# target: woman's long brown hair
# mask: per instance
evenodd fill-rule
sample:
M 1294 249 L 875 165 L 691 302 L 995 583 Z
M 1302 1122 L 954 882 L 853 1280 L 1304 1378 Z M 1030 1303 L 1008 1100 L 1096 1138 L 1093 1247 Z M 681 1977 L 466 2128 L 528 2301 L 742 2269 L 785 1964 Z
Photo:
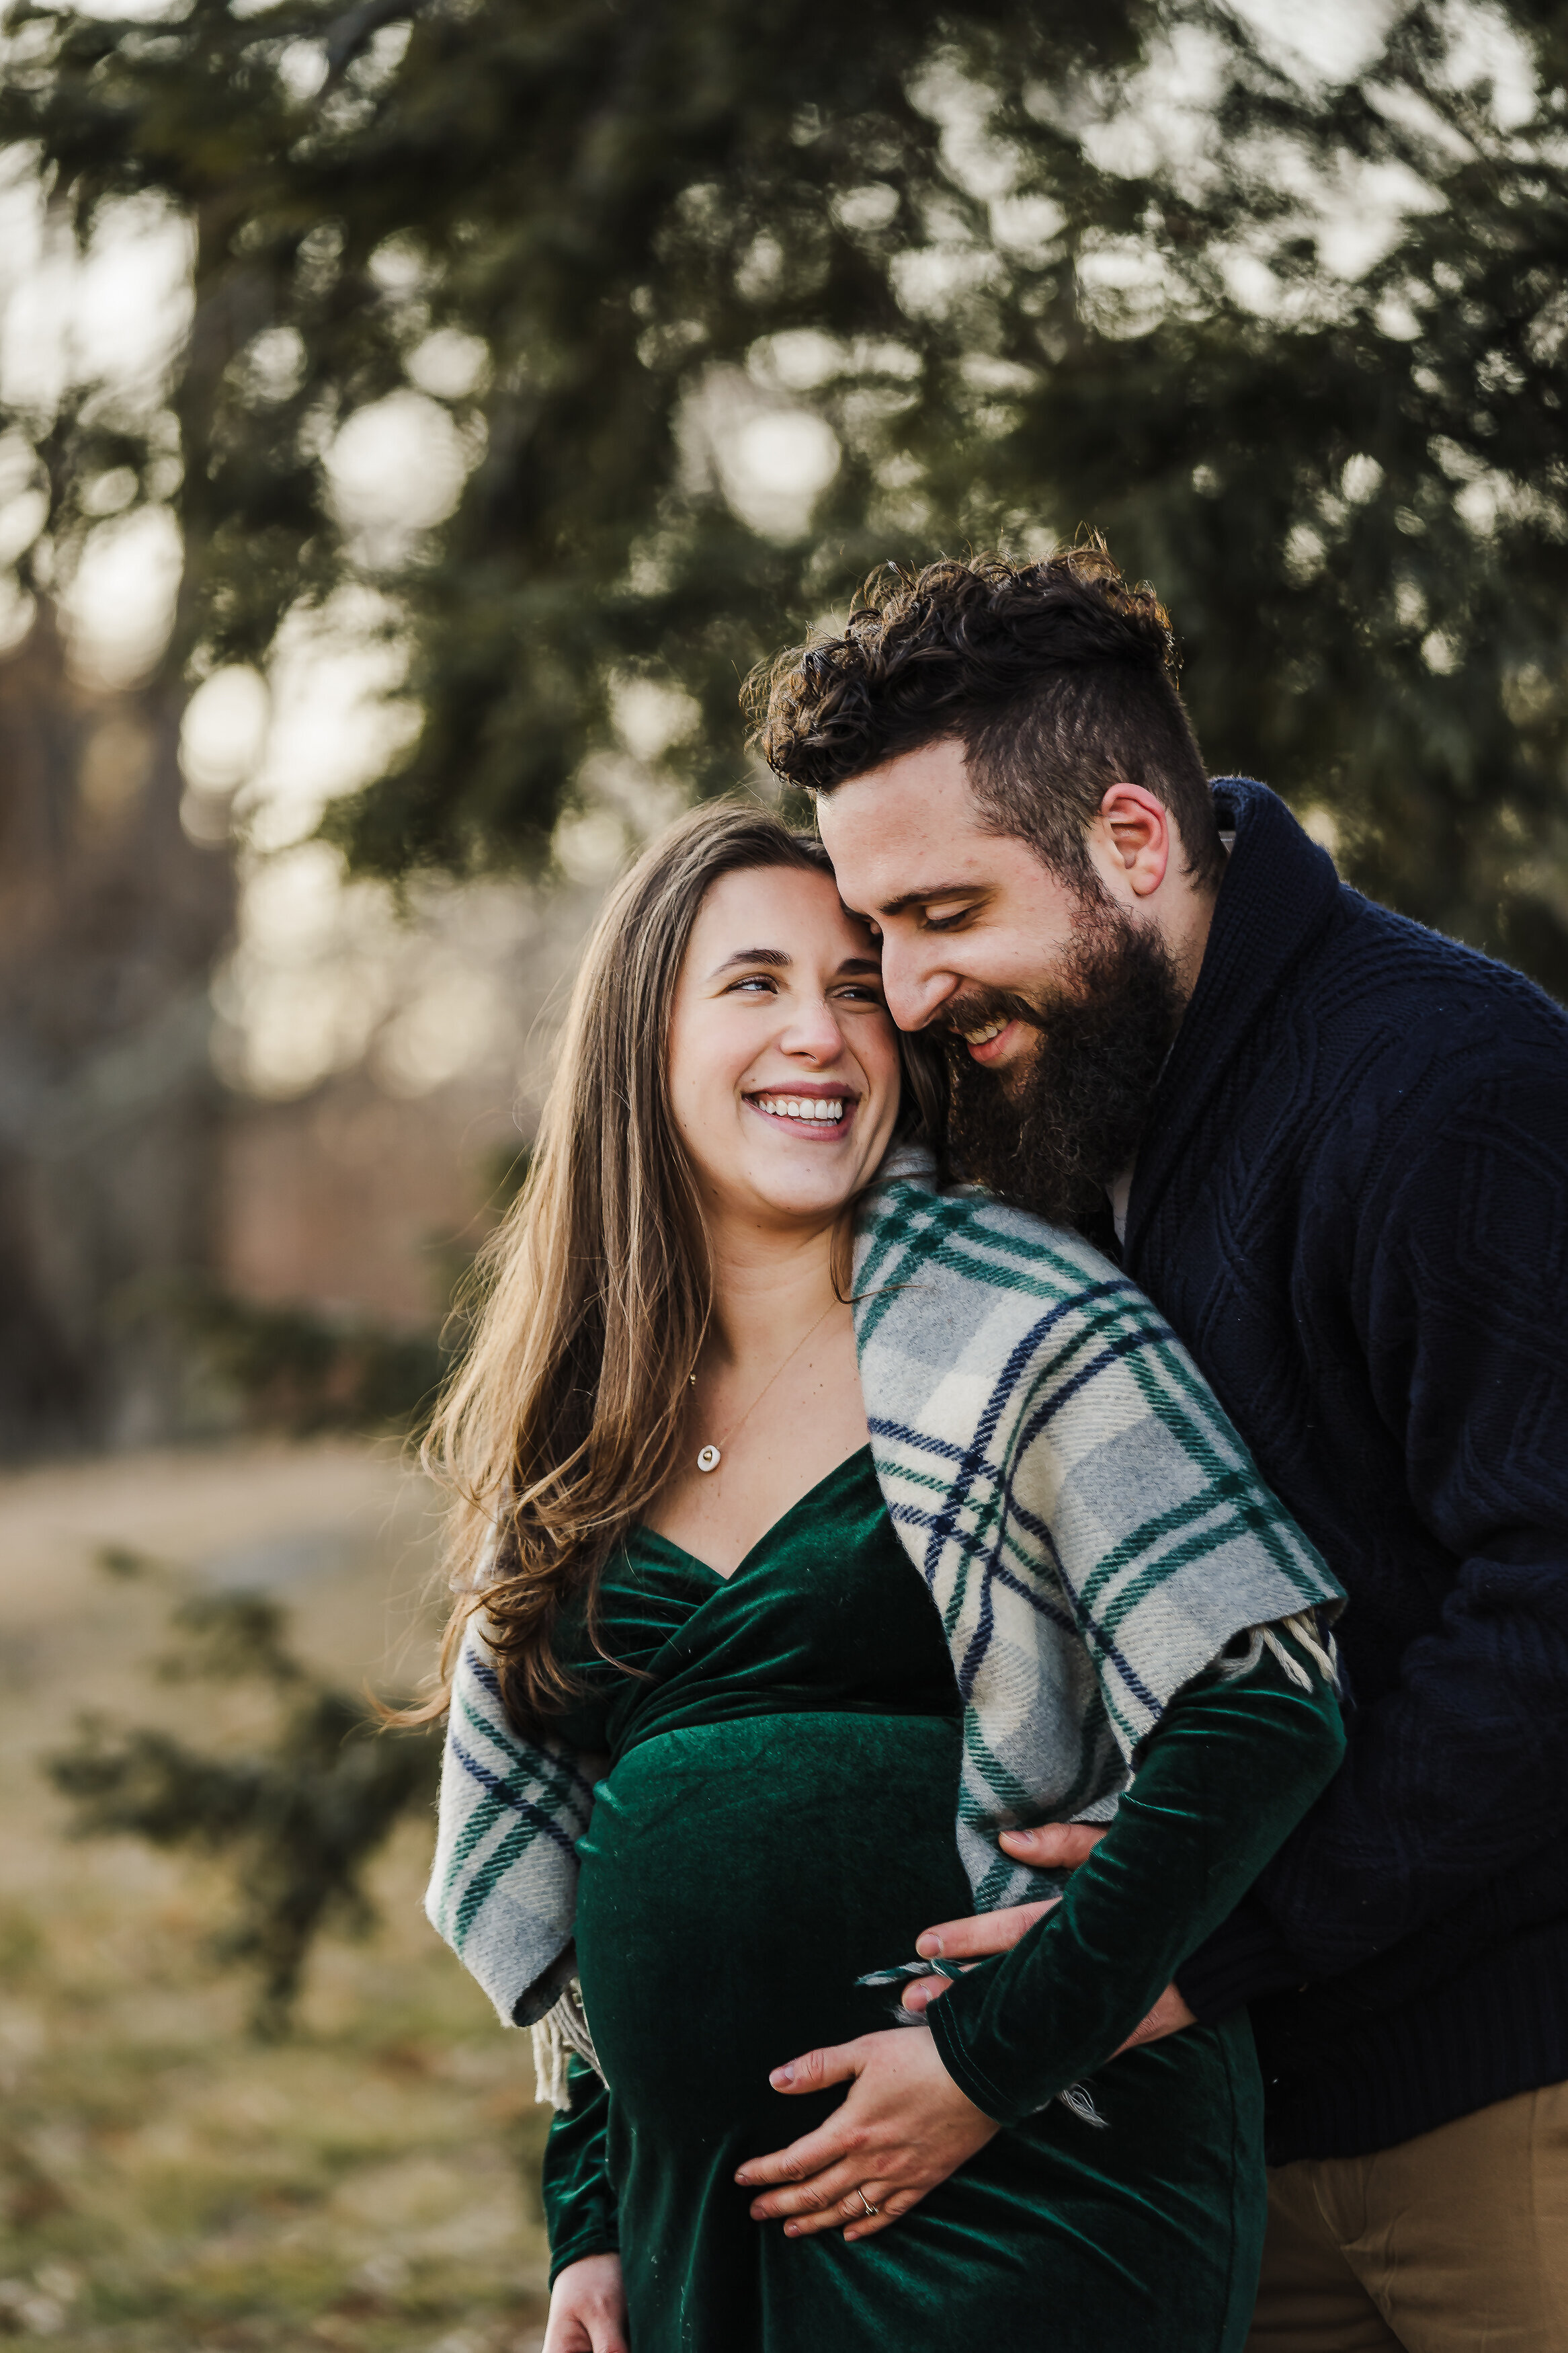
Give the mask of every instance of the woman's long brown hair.
M 584 952 L 525 1185 L 480 1259 L 480 1309 L 472 1343 L 445 1391 L 422 1453 L 426 1467 L 453 1490 L 445 1560 L 456 1601 L 441 1651 L 442 1692 L 419 1715 L 439 1712 L 467 1620 L 481 1609 L 508 1710 L 520 1724 L 537 1726 L 571 1692 L 552 1644 L 563 1603 L 592 1587 L 609 1551 L 645 1514 L 673 1472 L 689 1384 L 713 1312 L 712 1273 L 694 1175 L 673 1120 L 668 1091 L 668 1039 L 676 988 L 698 913 L 713 882 L 729 872 L 781 867 L 832 876 L 823 847 L 755 804 L 711 804 L 685 817 L 647 850 L 611 894 Z M 939 1134 L 945 1081 L 934 1049 L 905 1039 L 905 1110 L 900 1126 Z

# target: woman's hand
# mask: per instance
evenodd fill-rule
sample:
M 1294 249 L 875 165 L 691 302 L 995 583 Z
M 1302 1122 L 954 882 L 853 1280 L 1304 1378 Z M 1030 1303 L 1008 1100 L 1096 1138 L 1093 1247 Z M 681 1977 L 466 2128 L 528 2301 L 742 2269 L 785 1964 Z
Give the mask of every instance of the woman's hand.
M 541 2353 L 630 2353 L 620 2255 L 601 2253 L 586 2256 L 566 2266 L 555 2279 L 551 2297 L 548 2324 Z
M 837 2228 L 851 2241 L 873 2234 L 897 2220 L 992 2138 L 999 2127 L 963 2094 L 947 2072 L 928 2032 L 892 2028 L 832 2049 L 815 2051 L 772 2072 L 773 2088 L 791 2094 L 816 2091 L 836 2083 L 849 2082 L 848 2096 L 824 2125 L 781 2152 L 746 2163 L 734 2178 L 744 2188 L 781 2184 L 754 2200 L 749 2211 L 759 2221 L 786 2216 L 785 2235 L 795 2236 Z

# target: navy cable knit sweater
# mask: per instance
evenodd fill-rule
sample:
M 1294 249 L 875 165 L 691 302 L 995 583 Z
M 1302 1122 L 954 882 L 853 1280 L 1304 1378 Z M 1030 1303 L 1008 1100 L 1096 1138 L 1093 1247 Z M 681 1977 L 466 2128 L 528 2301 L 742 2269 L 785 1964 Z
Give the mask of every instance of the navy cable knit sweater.
M 1250 2002 L 1268 2090 L 1271 2159 L 1366 2153 L 1568 2073 L 1568 1017 L 1523 977 L 1348 890 L 1278 798 L 1257 783 L 1222 779 L 1215 787 L 1222 824 L 1237 834 L 1196 989 L 1166 1066 L 1128 1202 L 1124 1261 L 1194 1353 L 1277 1491 L 1326 1556 L 1351 1598 L 1338 1633 L 1352 1700 L 1345 1765 L 1237 1912 L 1179 1972 L 1183 1992 L 1200 2019 Z

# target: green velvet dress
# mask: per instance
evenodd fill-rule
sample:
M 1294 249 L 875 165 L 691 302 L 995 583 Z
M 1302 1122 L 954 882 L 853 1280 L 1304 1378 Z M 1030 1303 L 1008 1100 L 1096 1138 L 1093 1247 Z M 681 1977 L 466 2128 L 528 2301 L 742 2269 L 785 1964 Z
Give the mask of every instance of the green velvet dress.
M 572 2108 L 552 2126 L 543 2179 L 554 2273 L 586 2254 L 618 2248 L 624 2266 L 633 2353 L 914 2353 L 992 2342 L 1073 2353 L 1230 2353 L 1246 2338 L 1265 2221 L 1259 2082 L 1245 2015 L 1110 2060 L 1184 1955 L 1226 1911 L 1334 1767 L 1342 1741 L 1332 1697 L 1299 1690 L 1268 1661 L 1242 1681 L 1197 1685 L 1167 1711 L 1113 1829 L 1058 1906 L 1011 1954 L 964 1977 L 930 2014 L 949 2070 L 1005 2128 L 901 2221 L 853 2245 L 834 2231 L 797 2240 L 752 2220 L 734 2169 L 809 2130 L 843 2096 L 775 2094 L 769 2069 L 805 2051 L 894 2025 L 897 1993 L 855 1980 L 910 1958 L 921 1928 L 973 1909 L 953 1833 L 962 1725 L 954 1673 L 937 1612 L 888 1519 L 868 1448 L 840 1465 L 770 1530 L 727 1580 L 656 1533 L 639 1530 L 605 1569 L 596 1606 L 597 1651 L 580 1625 L 567 1628 L 560 1654 L 575 1666 L 582 1695 L 557 1728 L 578 1747 L 609 1757 L 580 1853 L 576 1947 L 586 2011 L 609 2087 L 574 2062 Z M 1056 2102 L 1056 2092 L 1088 2076 L 1100 2126 Z

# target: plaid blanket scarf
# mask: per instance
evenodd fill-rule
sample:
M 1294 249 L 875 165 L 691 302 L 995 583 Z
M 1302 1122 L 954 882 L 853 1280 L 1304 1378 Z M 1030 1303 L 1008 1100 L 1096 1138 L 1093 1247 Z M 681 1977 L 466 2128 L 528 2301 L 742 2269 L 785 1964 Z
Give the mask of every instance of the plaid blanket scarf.
M 1269 1630 L 1285 1620 L 1327 1672 L 1311 1613 L 1337 1616 L 1343 1596 L 1321 1560 L 1265 1485 L 1242 1441 L 1160 1314 L 1121 1271 L 1080 1239 L 969 1189 L 938 1192 L 927 1157 L 908 1149 L 890 1155 L 858 1215 L 853 1291 L 860 1374 L 878 1477 L 899 1535 L 942 1614 L 963 1706 L 965 1740 L 956 1834 L 979 1910 L 1027 1900 L 1056 1886 L 998 1853 L 997 1831 L 1054 1820 L 1109 1821 L 1144 1741 L 1178 1690 L 1205 1668 L 1245 1673 L 1268 1644 L 1302 1681 L 1300 1661 Z M 509 1721 L 479 1627 L 465 1642 L 453 1688 L 427 1913 L 510 2024 L 552 2020 L 541 2053 L 542 2095 L 563 2099 L 564 2043 L 592 2052 L 572 1978 L 575 1852 L 594 1800 L 586 1763 L 561 1744 L 524 1740 Z

